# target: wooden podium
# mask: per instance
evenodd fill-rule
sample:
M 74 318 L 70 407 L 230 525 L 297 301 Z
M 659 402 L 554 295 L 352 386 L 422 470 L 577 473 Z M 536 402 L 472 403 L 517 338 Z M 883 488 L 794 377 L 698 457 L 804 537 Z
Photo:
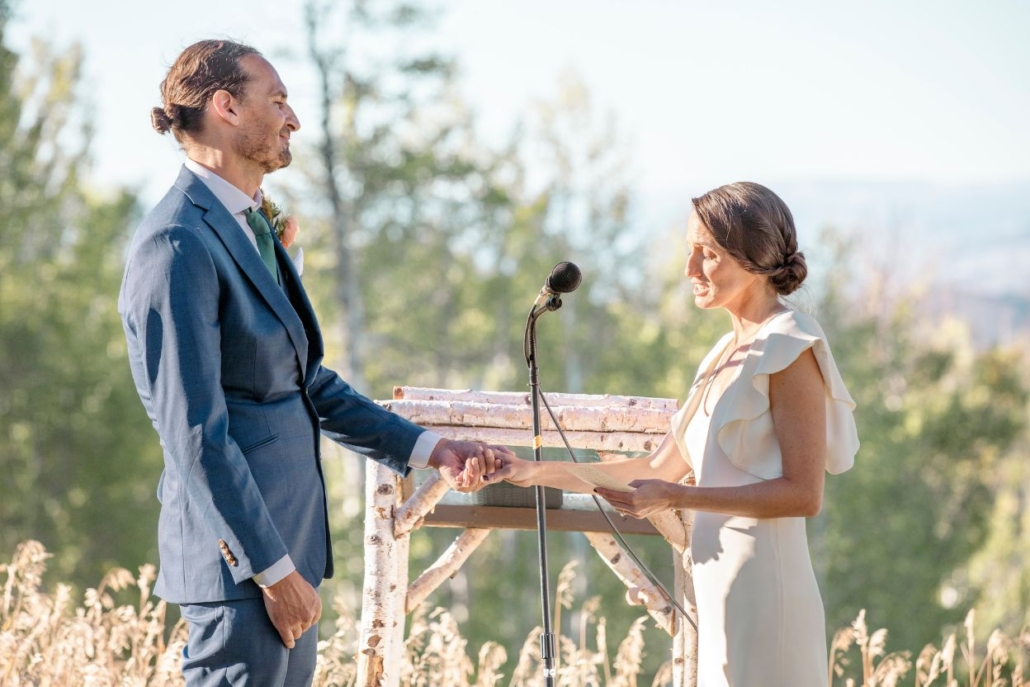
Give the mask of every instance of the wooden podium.
M 435 471 L 419 486 L 370 461 L 366 477 L 365 563 L 358 663 L 358 684 L 367 687 L 398 687 L 406 617 L 445 580 L 451 577 L 494 529 L 536 529 L 535 506 L 518 507 L 491 505 L 488 492 L 503 485 L 492 485 L 475 494 L 453 494 Z M 393 399 L 379 404 L 445 437 L 460 440 L 476 440 L 513 447 L 532 446 L 532 412 L 529 393 L 461 391 L 396 386 Z M 547 394 L 548 401 L 573 448 L 596 450 L 601 461 L 654 449 L 668 431 L 669 419 L 678 406 L 674 399 L 582 394 Z M 562 508 L 547 508 L 547 530 L 581 532 L 627 588 L 637 590 L 649 615 L 672 636 L 674 685 L 685 687 L 696 684 L 696 633 L 692 624 L 679 617 L 615 540 L 606 521 L 587 495 L 563 495 Z M 688 550 L 691 525 L 689 515 L 669 511 L 643 521 L 608 512 L 621 533 L 662 535 L 674 549 L 676 594 L 696 625 Z M 408 555 L 411 532 L 421 526 L 462 528 L 462 532 L 436 562 L 409 584 Z M 542 446 L 565 447 L 548 414 L 542 409 Z

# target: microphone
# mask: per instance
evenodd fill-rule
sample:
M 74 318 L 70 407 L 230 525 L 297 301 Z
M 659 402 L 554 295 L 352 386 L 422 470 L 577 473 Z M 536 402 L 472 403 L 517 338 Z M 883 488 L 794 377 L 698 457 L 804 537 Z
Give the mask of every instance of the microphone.
M 564 261 L 557 264 L 546 279 L 544 284 L 534 304 L 534 308 L 539 307 L 552 298 L 556 300 L 555 306 L 561 306 L 560 294 L 569 293 L 579 288 L 582 278 L 581 270 L 573 263 Z

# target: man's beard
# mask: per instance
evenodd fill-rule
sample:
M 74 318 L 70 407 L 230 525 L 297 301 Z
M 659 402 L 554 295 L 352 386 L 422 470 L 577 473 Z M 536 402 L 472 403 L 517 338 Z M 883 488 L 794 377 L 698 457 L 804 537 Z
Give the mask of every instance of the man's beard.
M 288 166 L 292 160 L 292 154 L 288 146 L 281 148 L 277 156 L 270 152 L 263 137 L 252 136 L 246 132 L 242 132 L 237 139 L 237 151 L 241 157 L 252 162 L 266 174 Z

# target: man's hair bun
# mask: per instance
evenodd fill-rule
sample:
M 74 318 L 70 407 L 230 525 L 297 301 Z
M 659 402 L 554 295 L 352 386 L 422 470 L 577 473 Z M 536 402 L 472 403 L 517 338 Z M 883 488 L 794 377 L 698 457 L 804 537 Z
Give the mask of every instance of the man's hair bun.
M 170 131 L 174 122 L 168 115 L 164 109 L 160 107 L 153 107 L 151 113 L 152 126 L 158 133 L 163 134 Z

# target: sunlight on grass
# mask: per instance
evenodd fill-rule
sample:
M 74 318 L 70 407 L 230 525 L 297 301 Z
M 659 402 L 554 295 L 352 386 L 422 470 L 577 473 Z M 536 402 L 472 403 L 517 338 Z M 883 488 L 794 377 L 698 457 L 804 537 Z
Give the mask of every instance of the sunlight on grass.
M 21 543 L 9 565 L 0 565 L 0 575 L 6 574 L 0 611 L 0 684 L 10 687 L 77 684 L 158 687 L 183 685 L 179 663 L 187 629 L 181 621 L 168 628 L 165 602 L 151 600 L 150 592 L 155 573 L 153 565 L 142 566 L 137 576 L 122 568 L 111 569 L 96 588 L 86 589 L 81 605 L 73 606 L 70 586 L 59 583 L 52 595 L 42 591 L 42 578 L 49 555 L 39 541 Z M 1026 661 L 1030 648 L 1030 630 L 1024 627 L 1014 639 L 995 629 L 982 647 L 977 645 L 973 610 L 968 613 L 963 628 L 947 633 L 941 647 L 926 645 L 913 663 L 909 651 L 887 652 L 887 629 L 869 630 L 864 609 L 850 626 L 837 631 L 831 643 L 829 684 L 847 687 L 891 687 L 902 684 L 949 687 L 1018 687 L 1026 684 Z M 538 627 L 527 637 L 508 676 L 506 649 L 493 642 L 485 642 L 475 658 L 468 655 L 468 641 L 462 637 L 456 620 L 444 609 L 429 610 L 423 605 L 412 616 L 400 674 L 403 687 L 442 685 L 457 687 L 534 687 L 542 684 Z M 557 684 L 561 687 L 637 687 L 645 649 L 642 634 L 648 616 L 638 618 L 618 646 L 614 658 L 609 654 L 605 618 L 597 614 L 600 597 L 592 597 L 581 605 L 575 636 L 560 636 Z M 356 684 L 358 626 L 339 603 L 333 605 L 337 615 L 331 636 L 319 642 L 315 687 L 348 687 Z M 562 570 L 558 592 L 561 608 L 571 608 L 574 563 Z M 666 661 L 650 685 L 672 685 L 672 668 Z M 115 596 L 134 601 L 117 605 Z

